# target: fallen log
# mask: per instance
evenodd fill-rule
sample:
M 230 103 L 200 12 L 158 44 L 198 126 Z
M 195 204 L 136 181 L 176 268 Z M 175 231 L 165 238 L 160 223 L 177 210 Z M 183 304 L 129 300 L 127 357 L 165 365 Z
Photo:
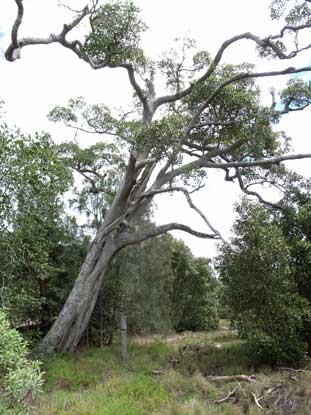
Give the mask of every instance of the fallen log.
M 306 369 L 296 369 L 288 367 L 279 367 L 278 370 L 283 371 L 290 371 L 298 373 L 298 372 L 307 373 L 311 373 L 311 371 Z
M 243 382 L 256 382 L 256 376 L 254 375 L 249 376 L 245 375 L 231 375 L 227 376 L 207 376 L 207 379 L 212 382 L 230 382 L 234 381 Z

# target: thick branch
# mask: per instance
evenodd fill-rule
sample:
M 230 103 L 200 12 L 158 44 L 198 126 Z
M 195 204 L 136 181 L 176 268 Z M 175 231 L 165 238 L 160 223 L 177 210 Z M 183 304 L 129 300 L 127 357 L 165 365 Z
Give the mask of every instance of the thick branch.
M 130 82 L 138 97 L 143 104 L 145 111 L 148 110 L 147 100 L 145 95 L 143 91 L 137 82 L 135 77 L 135 73 L 133 67 L 130 65 L 121 65 L 127 69 L 127 70 Z
M 170 188 L 162 189 L 157 189 L 151 190 L 141 195 L 141 199 L 146 198 L 150 198 L 156 195 L 171 192 L 181 192 L 184 194 L 191 209 L 195 210 L 200 216 L 208 227 L 214 234 L 218 236 L 220 240 L 222 240 L 223 243 L 228 244 L 228 243 L 222 236 L 219 231 L 215 229 L 200 209 L 194 204 L 188 191 L 188 190 L 182 187 L 168 187 Z
M 139 232 L 136 232 L 132 234 L 125 234 L 120 238 L 121 242 L 121 247 L 130 244 L 136 244 L 148 239 L 161 235 L 173 230 L 179 230 L 183 231 L 200 238 L 211 239 L 220 239 L 217 235 L 213 234 L 209 234 L 196 231 L 189 227 L 185 225 L 177 223 L 171 223 L 162 225 L 149 229 L 145 229 Z
M 79 41 L 70 42 L 66 40 L 66 35 L 74 28 L 79 24 L 84 17 L 90 13 L 88 6 L 84 8 L 80 15 L 77 16 L 72 22 L 68 24 L 64 24 L 63 28 L 59 34 L 51 34 L 47 37 L 43 38 L 29 37 L 18 39 L 18 31 L 20 26 L 22 22 L 24 11 L 23 4 L 23 0 L 15 0 L 18 8 L 18 13 L 12 29 L 11 42 L 5 53 L 5 56 L 8 61 L 12 62 L 19 57 L 14 51 L 19 50 L 23 47 L 30 45 L 35 45 L 55 43 L 60 43 L 65 47 L 70 49 L 80 57 L 78 58 L 82 58 L 83 56 L 81 52 L 81 45 Z
M 11 39 L 13 50 L 19 48 L 18 41 L 18 34 L 19 26 L 21 25 L 23 17 L 24 11 L 22 0 L 16 0 L 17 8 L 18 6 L 18 11 L 17 16 L 12 28 L 11 35 Z
M 256 376 L 254 375 L 250 375 L 250 376 L 241 374 L 243 375 L 239 375 L 219 376 L 207 376 L 207 379 L 211 382 L 233 382 L 231 381 L 246 382 L 252 383 L 256 382 Z
M 135 167 L 136 170 L 139 170 L 143 168 L 147 165 L 151 165 L 157 162 L 157 159 L 155 158 L 147 158 L 149 159 L 145 159 L 137 161 Z
M 262 167 L 280 163 L 283 161 L 303 159 L 307 158 L 311 158 L 311 153 L 304 154 L 292 154 L 281 156 L 274 157 L 269 159 L 265 159 L 250 161 L 235 161 L 223 163 L 210 161 L 210 156 L 208 154 L 200 159 L 193 161 L 171 171 L 163 175 L 162 181 L 164 183 L 172 181 L 174 178 L 191 171 L 202 168 L 206 168 L 221 169 L 226 170 L 227 168 L 248 167 Z
M 210 77 L 210 76 L 215 70 L 220 62 L 225 51 L 228 47 L 236 42 L 244 39 L 253 41 L 260 47 L 265 49 L 269 47 L 272 48 L 276 55 L 280 59 L 288 59 L 292 58 L 302 51 L 311 47 L 311 45 L 309 45 L 303 49 L 294 51 L 288 55 L 285 55 L 283 51 L 276 45 L 270 40 L 275 37 L 271 36 L 262 39 L 255 35 L 249 32 L 247 32 L 242 34 L 235 36 L 225 41 L 221 46 L 215 56 L 214 59 L 207 70 L 204 75 L 197 80 L 184 90 L 171 95 L 162 96 L 157 99 L 154 104 L 155 108 L 161 105 L 174 102 L 190 94 L 196 85 L 200 84 Z M 278 36 L 277 34 L 277 38 L 283 37 L 284 32 L 290 26 L 285 26 Z M 297 31 L 305 28 L 310 27 L 310 25 L 306 25 L 298 28 Z M 258 77 L 261 75 L 255 73 L 253 77 Z
M 8 61 L 12 62 L 20 57 L 20 48 L 30 45 L 39 45 L 55 43 L 59 43 L 63 46 L 73 51 L 78 57 L 86 62 L 94 69 L 101 69 L 106 67 L 113 68 L 121 67 L 127 70 L 130 83 L 144 107 L 145 113 L 149 113 L 150 109 L 148 105 L 147 98 L 136 80 L 134 70 L 131 64 L 112 64 L 107 61 L 97 61 L 86 54 L 83 50 L 82 44 L 79 40 L 69 41 L 66 38 L 69 32 L 77 26 L 83 19 L 85 17 L 94 12 L 87 5 L 70 24 L 63 24 L 63 28 L 58 35 L 53 33 L 46 37 L 27 37 L 18 40 L 18 31 L 22 21 L 24 13 L 23 0 L 15 0 L 18 8 L 18 13 L 12 28 L 11 43 L 5 52 L 5 56 Z
M 199 107 L 193 117 L 189 125 L 188 130 L 189 131 L 194 128 L 199 118 L 202 113 L 208 106 L 216 96 L 222 89 L 228 85 L 242 80 L 254 78 L 258 78 L 271 77 L 292 74 L 307 72 L 311 72 L 311 66 L 305 66 L 307 67 L 298 68 L 290 67 L 283 70 L 276 71 L 260 72 L 251 72 L 241 73 L 227 79 L 221 83 L 215 88 L 213 92 Z

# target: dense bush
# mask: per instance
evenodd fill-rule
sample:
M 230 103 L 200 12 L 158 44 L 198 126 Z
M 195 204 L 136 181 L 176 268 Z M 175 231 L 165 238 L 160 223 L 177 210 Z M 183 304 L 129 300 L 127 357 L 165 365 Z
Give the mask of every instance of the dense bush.
M 174 241 L 172 252 L 172 264 L 173 282 L 171 290 L 172 311 L 174 327 L 177 332 L 181 332 L 187 330 L 192 331 L 209 330 L 216 329 L 219 323 L 217 291 L 218 285 L 217 281 L 213 274 L 209 259 L 205 258 L 195 258 L 188 247 L 181 241 Z
M 43 383 L 43 373 L 40 369 L 40 362 L 27 359 L 28 349 L 27 344 L 20 334 L 16 330 L 11 328 L 4 311 L 0 310 L 0 383 L 3 388 L 5 397 L 8 403 L 21 402 L 30 394 L 34 395 L 41 391 L 41 387 Z
M 256 361 L 273 364 L 294 364 L 303 360 L 306 354 L 307 346 L 304 336 L 304 323 L 310 319 L 310 308 L 307 301 L 299 295 L 298 288 L 289 262 L 290 250 L 281 230 L 275 223 L 269 212 L 256 204 L 247 203 L 245 200 L 238 208 L 239 217 L 234 226 L 234 234 L 231 247 L 225 246 L 219 258 L 219 267 L 221 280 L 224 285 L 226 302 L 230 308 L 232 318 L 240 334 L 245 340 L 249 351 Z

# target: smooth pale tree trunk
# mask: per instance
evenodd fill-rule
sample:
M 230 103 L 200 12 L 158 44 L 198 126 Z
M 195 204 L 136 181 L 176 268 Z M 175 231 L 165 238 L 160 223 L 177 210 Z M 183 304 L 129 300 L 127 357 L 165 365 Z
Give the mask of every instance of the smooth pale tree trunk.
M 111 206 L 91 245 L 90 249 L 72 289 L 61 311 L 53 325 L 38 347 L 38 354 L 49 354 L 53 352 L 70 352 L 75 350 L 88 324 L 97 301 L 98 295 L 111 261 L 118 251 L 128 244 L 127 243 L 121 231 L 122 226 L 129 226 L 132 221 L 136 222 L 138 218 L 143 216 L 150 202 L 143 205 L 143 207 L 136 211 L 131 211 L 129 207 L 130 203 L 129 199 L 136 184 L 136 180 L 140 172 L 136 167 L 137 155 L 130 154 L 126 170 L 117 193 Z M 149 122 L 153 116 L 148 113 L 143 119 L 143 123 Z M 148 181 L 144 181 L 141 186 L 143 192 Z M 127 218 L 126 225 L 123 224 L 125 212 L 127 213 Z M 141 154 L 140 159 L 146 156 Z
M 38 347 L 39 352 L 43 354 L 48 354 L 55 351 L 62 352 L 67 352 L 75 350 L 87 326 L 96 303 L 99 291 L 111 260 L 118 251 L 118 247 L 113 238 L 109 235 L 100 244 L 97 237 L 94 239 L 89 252 L 82 266 L 79 274 L 62 310 L 48 333 Z

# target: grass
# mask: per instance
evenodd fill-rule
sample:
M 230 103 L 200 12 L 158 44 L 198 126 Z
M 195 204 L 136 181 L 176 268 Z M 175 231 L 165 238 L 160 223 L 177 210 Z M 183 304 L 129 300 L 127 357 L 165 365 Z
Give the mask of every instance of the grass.
M 45 364 L 46 380 L 44 391 L 40 398 L 29 403 L 26 413 L 30 415 L 238 415 L 246 414 L 253 415 L 262 414 L 269 410 L 272 415 L 309 415 L 311 402 L 311 374 L 307 372 L 295 372 L 273 371 L 268 368 L 254 369 L 245 355 L 243 345 L 234 332 L 225 327 L 220 330 L 208 333 L 187 333 L 171 336 L 153 336 L 133 338 L 129 345 L 129 360 L 125 364 L 120 357 L 120 345 L 117 341 L 112 347 L 84 350 L 72 355 L 56 356 Z M 213 383 L 208 379 L 207 375 L 252 374 L 256 372 L 257 383 L 240 383 L 233 399 L 218 405 L 215 401 L 225 396 L 237 386 L 237 382 L 221 383 Z M 264 409 L 256 407 L 252 393 L 257 397 L 264 395 L 260 402 Z M 2 412 L 8 415 L 20 415 L 20 412 Z M 279 385 L 276 389 L 268 393 L 275 385 Z

